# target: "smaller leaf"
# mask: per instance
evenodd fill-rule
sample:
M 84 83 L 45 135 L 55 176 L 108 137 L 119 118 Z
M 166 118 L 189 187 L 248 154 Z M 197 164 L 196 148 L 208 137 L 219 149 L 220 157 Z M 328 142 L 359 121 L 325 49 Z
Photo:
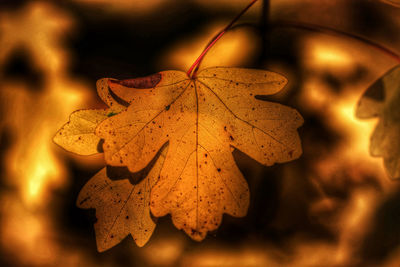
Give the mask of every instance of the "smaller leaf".
M 53 139 L 55 143 L 59 145 L 65 149 L 71 152 L 81 155 L 89 155 L 93 154 L 100 153 L 99 148 L 99 143 L 101 139 L 94 134 L 95 130 L 98 124 L 109 117 L 108 114 L 110 114 L 110 110 L 104 110 L 90 109 L 88 110 L 79 110 L 72 113 L 70 117 L 69 122 L 64 125 L 56 134 Z
M 53 141 L 68 151 L 81 155 L 90 155 L 102 152 L 100 143 L 101 139 L 94 134 L 95 130 L 98 124 L 104 120 L 117 114 L 127 108 L 124 105 L 120 103 L 119 98 L 113 93 L 109 87 L 108 82 L 109 79 L 99 79 L 96 84 L 98 95 L 109 108 L 110 109 L 96 109 L 80 110 L 73 112 L 70 116 L 69 122 L 64 125 L 56 134 Z
M 361 98 L 358 104 L 356 112 L 357 117 L 362 118 L 366 118 L 379 117 L 380 120 L 371 137 L 370 150 L 371 155 L 377 157 L 383 157 L 386 170 L 391 178 L 400 178 L 400 93 L 400 68 L 398 66 L 392 69 L 370 86 Z
M 79 194 L 77 201 L 77 206 L 84 209 L 95 208 L 97 220 L 95 227 L 97 246 L 99 252 L 104 251 L 114 246 L 122 241 L 129 233 L 139 247 L 144 246 L 152 235 L 156 225 L 150 214 L 150 190 L 157 181 L 165 158 L 166 148 L 164 147 L 159 157 L 152 162 L 145 170 L 139 178 L 133 174 L 128 172 L 117 174 L 119 180 L 112 180 L 113 172 L 118 169 L 109 168 L 108 171 L 105 167 L 99 172 L 84 186 Z

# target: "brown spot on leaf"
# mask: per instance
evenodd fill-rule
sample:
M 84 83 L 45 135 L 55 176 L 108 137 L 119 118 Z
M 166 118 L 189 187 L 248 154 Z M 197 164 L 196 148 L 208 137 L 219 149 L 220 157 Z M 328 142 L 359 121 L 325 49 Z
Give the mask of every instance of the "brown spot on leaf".
M 147 76 L 132 79 L 120 80 L 110 80 L 111 83 L 115 83 L 131 88 L 144 89 L 153 88 L 161 81 L 162 77 L 161 73 L 158 73 Z

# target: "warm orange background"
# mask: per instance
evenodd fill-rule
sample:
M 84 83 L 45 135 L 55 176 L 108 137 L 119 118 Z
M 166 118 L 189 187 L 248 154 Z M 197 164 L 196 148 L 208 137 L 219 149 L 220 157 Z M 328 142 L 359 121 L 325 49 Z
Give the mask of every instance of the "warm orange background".
M 105 253 L 97 253 L 93 226 L 95 211 L 81 210 L 74 205 L 80 189 L 104 164 L 100 156 L 82 157 L 65 152 L 51 141 L 54 134 L 67 120 L 70 113 L 76 109 L 103 106 L 95 94 L 95 81 L 101 77 L 130 78 L 147 75 L 165 69 L 187 69 L 215 33 L 230 21 L 249 2 L 244 0 L 139 0 L 96 0 L 24 1 L 3 0 L 0 4 L 0 235 L 0 266 L 357 266 L 400 266 L 400 185 L 385 176 L 381 159 L 369 157 L 369 139 L 377 120 L 362 121 L 355 118 L 354 113 L 357 101 L 368 86 L 397 63 L 392 58 L 358 41 L 343 37 L 290 28 L 271 28 L 268 36 L 265 25 L 265 1 L 260 0 L 240 21 L 242 25 L 227 33 L 205 59 L 202 66 L 236 66 L 268 69 L 286 75 L 290 83 L 283 92 L 268 99 L 296 107 L 304 117 L 306 123 L 300 130 L 304 153 L 298 161 L 266 168 L 238 151 L 233 153 L 249 184 L 252 196 L 248 215 L 244 218 L 225 217 L 219 230 L 201 243 L 194 242 L 172 226 L 169 218 L 161 218 L 154 234 L 145 248 L 137 248 L 130 238 Z M 270 21 L 287 20 L 323 25 L 364 36 L 395 51 L 400 51 L 400 8 L 388 4 L 400 1 L 357 0 L 271 0 Z

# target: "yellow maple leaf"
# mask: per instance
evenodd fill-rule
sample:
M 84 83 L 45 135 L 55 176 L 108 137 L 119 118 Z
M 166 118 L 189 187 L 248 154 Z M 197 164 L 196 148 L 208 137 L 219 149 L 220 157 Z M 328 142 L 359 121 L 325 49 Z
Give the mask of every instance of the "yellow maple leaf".
M 100 252 L 104 251 L 114 246 L 122 241 L 129 233 L 140 248 L 145 245 L 151 236 L 155 228 L 156 224 L 150 213 L 150 191 L 157 180 L 165 157 L 165 147 L 159 157 L 151 164 L 138 176 L 128 172 L 123 172 L 116 181 L 112 179 L 113 174 L 111 174 L 104 168 L 95 175 L 82 189 L 79 194 L 77 201 L 77 206 L 81 208 L 95 208 L 97 220 L 95 227 L 97 247 Z M 111 168 L 111 173 L 116 171 Z
M 73 112 L 70 116 L 69 122 L 64 125 L 57 133 L 53 138 L 54 142 L 62 147 L 68 151 L 81 155 L 90 155 L 102 152 L 100 146 L 99 148 L 100 138 L 95 135 L 94 131 L 99 123 L 107 118 L 107 116 L 110 112 L 109 110 L 91 109 L 93 110 L 87 109 L 89 110 L 80 110 Z
M 221 222 L 223 213 L 238 217 L 245 216 L 249 202 L 249 192 L 247 184 L 235 163 L 231 150 L 235 147 L 266 166 L 279 162 L 285 162 L 298 158 L 301 153 L 300 140 L 296 130 L 304 121 L 296 110 L 279 104 L 256 99 L 255 95 L 269 95 L 280 91 L 287 82 L 284 77 L 276 73 L 260 70 L 237 68 L 214 67 L 202 70 L 196 77 L 189 78 L 186 73 L 178 71 L 164 71 L 145 78 L 120 81 L 109 79 L 108 83 L 112 92 L 123 101 L 131 105 L 124 111 L 103 121 L 96 129 L 96 133 L 104 142 L 103 147 L 107 164 L 114 166 L 127 166 L 132 173 L 145 168 L 167 142 L 169 147 L 158 181 L 151 192 L 151 211 L 157 218 L 170 213 L 176 227 L 183 230 L 193 239 L 199 241 L 205 238 L 207 232 L 217 229 Z
M 126 107 L 119 103 L 117 98 L 116 100 L 110 91 L 106 79 L 102 79 L 97 82 L 97 90 L 98 94 L 103 101 L 110 108 L 106 109 L 95 109 L 79 110 L 72 113 L 69 120 L 56 134 L 53 139 L 54 142 L 68 151 L 81 155 L 90 155 L 98 153 L 101 153 L 100 138 L 96 136 L 94 132 L 99 123 L 111 116 L 112 116 L 126 109 Z

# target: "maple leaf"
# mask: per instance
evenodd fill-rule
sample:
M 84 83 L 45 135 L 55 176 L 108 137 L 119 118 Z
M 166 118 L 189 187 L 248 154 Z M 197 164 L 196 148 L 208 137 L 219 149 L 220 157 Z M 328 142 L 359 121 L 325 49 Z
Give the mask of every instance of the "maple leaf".
M 145 245 L 151 236 L 155 228 L 156 224 L 150 214 L 150 190 L 158 179 L 159 173 L 165 157 L 165 148 L 161 155 L 138 176 L 131 173 L 110 168 L 108 171 L 105 167 L 95 175 L 82 189 L 79 194 L 77 201 L 77 206 L 81 208 L 95 208 L 97 220 L 95 224 L 95 228 L 97 247 L 100 252 L 104 251 L 114 246 L 122 241 L 129 233 L 140 248 Z M 113 180 L 109 177 L 115 176 L 118 171 L 120 172 L 118 180 Z
M 359 101 L 356 112 L 356 116 L 360 118 L 367 118 L 380 117 L 379 121 L 371 137 L 370 146 L 370 155 L 383 158 L 385 167 L 388 173 L 391 178 L 400 178 L 400 109 L 399 105 L 400 101 L 400 67 L 397 66 L 386 73 L 368 88 Z
M 127 166 L 131 172 L 136 172 L 146 167 L 166 142 L 169 147 L 158 181 L 151 191 L 151 211 L 157 218 L 170 213 L 174 224 L 178 229 L 182 229 L 193 239 L 199 241 L 205 238 L 207 232 L 217 229 L 224 213 L 237 217 L 244 216 L 247 212 L 249 201 L 249 189 L 232 156 L 232 148 L 237 148 L 259 162 L 267 166 L 296 159 L 301 153 L 301 145 L 296 129 L 302 125 L 303 119 L 296 110 L 279 104 L 256 99 L 255 95 L 269 95 L 280 91 L 287 82 L 283 76 L 269 71 L 238 68 L 213 67 L 202 70 L 196 77 L 189 78 L 186 73 L 178 71 L 165 71 L 144 78 L 119 81 L 111 79 L 107 80 L 111 90 L 120 99 L 131 105 L 124 111 L 103 121 L 96 129 L 96 133 L 104 142 L 103 147 L 107 164 L 114 166 Z

